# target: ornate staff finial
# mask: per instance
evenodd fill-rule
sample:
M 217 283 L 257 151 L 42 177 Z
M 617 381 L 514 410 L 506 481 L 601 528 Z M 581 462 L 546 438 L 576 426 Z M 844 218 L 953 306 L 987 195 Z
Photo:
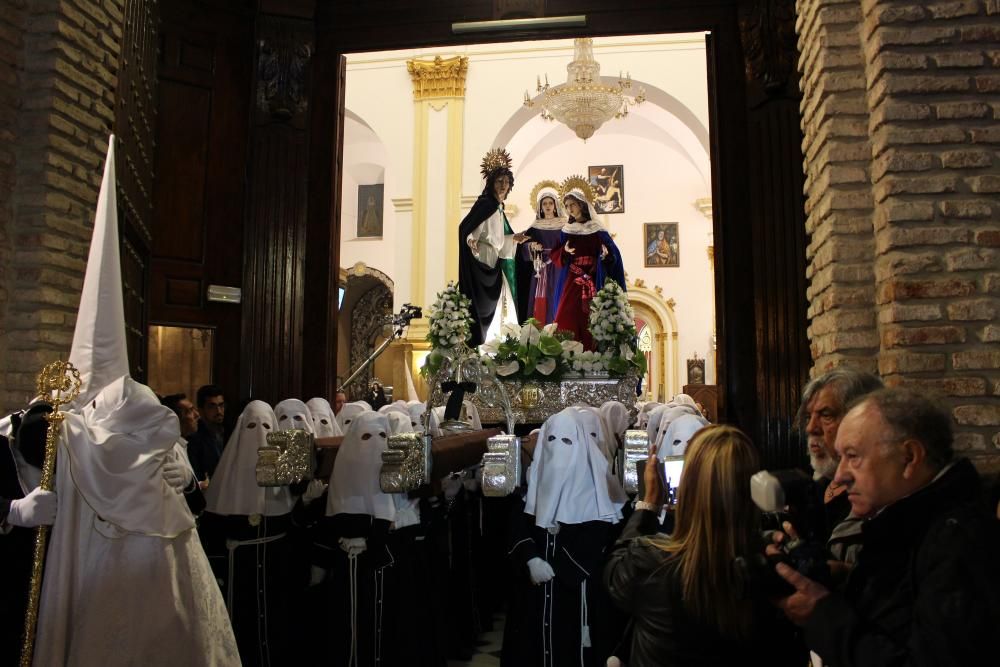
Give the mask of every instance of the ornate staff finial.
M 58 412 L 60 406 L 70 403 L 79 395 L 82 384 L 80 373 L 70 362 L 56 361 L 45 366 L 36 378 L 36 389 L 38 393 L 38 397 L 52 404 L 54 412 Z
M 481 164 L 481 173 L 484 178 L 488 178 L 491 173 L 496 170 L 502 168 L 511 169 L 512 163 L 512 159 L 509 153 L 503 148 L 494 148 L 486 153 Z
M 46 415 L 47 425 L 44 459 L 39 487 L 50 492 L 53 487 L 58 436 L 64 416 L 59 407 L 70 403 L 79 396 L 82 384 L 80 373 L 70 362 L 56 361 L 45 366 L 36 378 L 37 398 L 51 403 L 53 411 Z M 20 663 L 21 667 L 31 667 L 33 660 L 33 650 L 38 617 L 39 603 L 49 526 L 43 525 L 37 528 L 28 602 L 25 617 L 25 626 Z

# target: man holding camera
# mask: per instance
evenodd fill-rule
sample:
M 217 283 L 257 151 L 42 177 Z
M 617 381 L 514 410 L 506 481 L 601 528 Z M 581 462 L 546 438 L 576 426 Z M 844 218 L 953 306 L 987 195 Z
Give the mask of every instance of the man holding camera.
M 1000 543 L 996 521 L 985 508 L 978 473 L 967 459 L 953 460 L 951 417 L 926 397 L 901 389 L 883 389 L 865 397 L 846 414 L 837 432 L 836 451 L 840 458 L 833 483 L 844 486 L 854 515 L 862 518 L 863 549 L 841 593 L 833 592 L 782 563 L 776 566 L 778 573 L 795 588 L 795 593 L 776 602 L 790 619 L 805 629 L 806 645 L 835 667 L 916 664 L 951 665 L 989 664 L 1000 654 L 1000 580 Z

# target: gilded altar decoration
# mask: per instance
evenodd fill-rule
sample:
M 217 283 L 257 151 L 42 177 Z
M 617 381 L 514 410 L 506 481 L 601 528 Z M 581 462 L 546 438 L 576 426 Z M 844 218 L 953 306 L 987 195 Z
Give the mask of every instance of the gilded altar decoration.
M 313 434 L 301 429 L 284 430 L 267 434 L 267 445 L 258 449 L 258 459 L 255 471 L 258 485 L 267 487 L 284 486 L 311 479 L 316 466 L 315 442 Z
M 622 402 L 635 416 L 636 389 L 639 378 L 635 373 L 621 378 L 612 378 L 607 374 L 589 373 L 575 376 L 564 376 L 560 381 L 553 381 L 513 377 L 497 379 L 497 384 L 502 386 L 509 399 L 515 423 L 525 423 L 540 424 L 569 405 L 586 405 L 598 407 L 611 400 Z M 504 419 L 504 410 L 484 403 L 482 395 L 478 392 L 469 396 L 469 400 L 477 406 L 482 423 L 502 423 Z
M 468 70 L 468 58 L 461 56 L 444 59 L 440 56 L 436 56 L 432 61 L 411 60 L 407 61 L 407 70 L 411 77 L 415 100 L 431 99 L 445 97 L 464 97 L 466 77 Z
M 82 384 L 80 372 L 70 362 L 56 361 L 45 366 L 36 379 L 37 399 L 49 402 L 53 410 L 45 416 L 47 423 L 45 449 L 39 487 L 47 491 L 53 491 L 58 439 L 65 416 L 59 409 L 70 403 L 79 395 Z M 22 667 L 28 667 L 32 665 L 44 565 L 50 526 L 42 525 L 37 528 L 30 582 L 20 663 Z

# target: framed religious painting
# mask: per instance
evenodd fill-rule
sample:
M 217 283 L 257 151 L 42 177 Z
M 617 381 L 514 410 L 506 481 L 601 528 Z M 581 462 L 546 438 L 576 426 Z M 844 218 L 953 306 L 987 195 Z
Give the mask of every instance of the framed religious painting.
M 594 207 L 596 213 L 609 214 L 625 213 L 623 165 L 598 165 L 588 167 L 588 181 L 594 193 Z
M 357 237 L 381 237 L 383 233 L 383 202 L 384 184 L 358 185 L 358 194 Z
M 678 223 L 674 222 L 666 223 L 647 223 L 643 224 L 644 232 L 644 254 L 646 267 L 679 267 L 679 250 Z

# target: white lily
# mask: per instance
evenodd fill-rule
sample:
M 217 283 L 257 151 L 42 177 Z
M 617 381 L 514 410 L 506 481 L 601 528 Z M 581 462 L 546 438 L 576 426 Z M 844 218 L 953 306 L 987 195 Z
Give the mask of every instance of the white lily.
M 626 360 L 630 360 L 634 358 L 634 353 L 632 349 L 627 344 L 623 343 L 620 346 L 620 353 Z
M 541 333 L 548 336 L 553 336 L 557 330 L 558 324 L 554 322 L 544 326 L 541 330 Z
M 510 322 L 506 322 L 502 324 L 499 335 L 500 339 L 513 338 L 518 339 L 521 335 L 521 328 L 516 324 Z
M 479 349 L 481 354 L 496 355 L 498 352 L 499 341 L 496 338 L 490 341 L 482 344 Z
M 536 370 L 543 375 L 549 375 L 556 369 L 556 360 L 552 357 L 547 357 L 536 364 Z
M 531 324 L 525 324 L 520 330 L 520 336 L 519 338 L 521 345 L 528 346 L 537 345 L 540 338 L 540 331 Z
M 573 354 L 578 354 L 583 353 L 584 349 L 582 343 L 578 341 L 572 340 L 565 340 L 561 342 L 564 353 L 567 352 Z
M 496 371 L 498 375 L 503 376 L 507 376 L 512 375 L 519 370 L 519 365 L 518 361 L 514 360 L 505 364 L 496 366 Z

